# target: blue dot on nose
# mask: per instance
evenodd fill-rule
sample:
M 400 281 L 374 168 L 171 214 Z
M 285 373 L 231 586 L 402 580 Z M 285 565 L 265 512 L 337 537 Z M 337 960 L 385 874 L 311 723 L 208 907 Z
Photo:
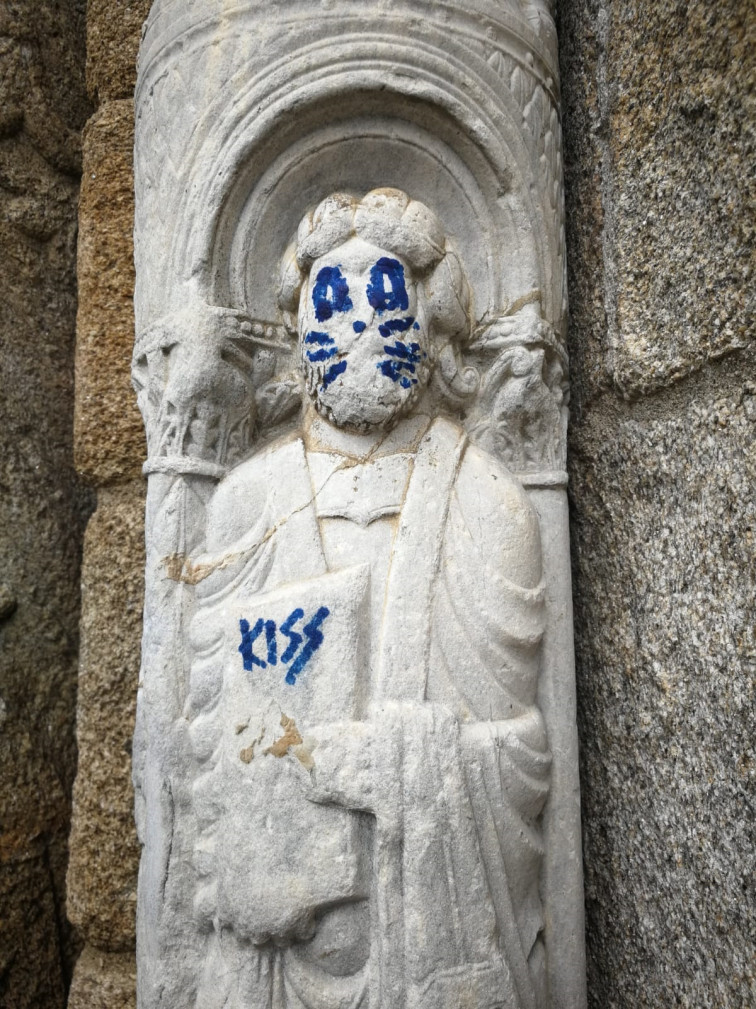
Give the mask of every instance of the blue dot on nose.
M 354 333 L 360 333 L 364 331 L 366 327 L 366 323 L 361 321 L 357 321 L 353 322 Z

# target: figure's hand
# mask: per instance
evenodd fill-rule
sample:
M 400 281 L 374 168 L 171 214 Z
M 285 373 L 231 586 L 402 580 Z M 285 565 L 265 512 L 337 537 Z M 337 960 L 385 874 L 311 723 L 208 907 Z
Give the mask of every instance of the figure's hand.
M 334 803 L 348 808 L 375 811 L 375 763 L 377 736 L 375 723 L 364 721 L 347 721 L 315 726 L 306 731 L 302 744 L 293 755 L 307 772 L 303 780 L 308 796 L 313 802 Z
M 425 702 L 383 701 L 373 707 L 367 720 L 332 723 L 312 727 L 304 732 L 303 747 L 298 754 L 301 764 L 307 768 L 305 783 L 309 799 L 316 802 L 333 803 L 349 808 L 364 810 L 389 820 L 395 817 L 397 804 L 402 801 L 398 780 L 407 772 L 404 759 L 406 737 L 441 720 L 446 735 L 456 723 L 452 714 L 445 709 Z
M 492 349 L 513 341 L 525 343 L 534 343 L 548 339 L 552 333 L 552 328 L 546 321 L 541 318 L 538 306 L 528 304 L 512 315 L 499 317 L 486 328 L 476 343 Z

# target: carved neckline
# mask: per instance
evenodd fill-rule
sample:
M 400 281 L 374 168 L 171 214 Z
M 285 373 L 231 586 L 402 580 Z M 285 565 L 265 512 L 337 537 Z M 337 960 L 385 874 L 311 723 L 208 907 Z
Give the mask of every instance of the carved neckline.
M 314 408 L 310 408 L 305 419 L 303 435 L 307 453 L 334 453 L 359 462 L 394 455 L 415 452 L 420 441 L 430 425 L 432 419 L 426 414 L 415 414 L 403 419 L 388 431 L 382 430 L 363 434 L 337 428 L 317 414 Z

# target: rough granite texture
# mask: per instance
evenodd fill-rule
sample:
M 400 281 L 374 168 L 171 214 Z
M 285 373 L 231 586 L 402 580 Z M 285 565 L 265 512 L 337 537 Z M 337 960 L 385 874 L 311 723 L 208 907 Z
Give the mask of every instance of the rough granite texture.
M 598 1009 L 673 1006 L 737 1009 L 756 1003 L 754 781 L 756 628 L 753 488 L 756 477 L 756 361 L 753 318 L 748 314 L 746 281 L 754 250 L 746 165 L 753 164 L 753 59 L 744 48 L 754 25 L 754 7 L 743 0 L 718 5 L 564 0 L 560 8 L 571 317 L 570 328 L 573 404 L 569 453 L 586 888 L 589 1005 Z
M 130 775 L 143 600 L 144 540 L 144 484 L 138 482 L 98 491 L 98 507 L 86 530 L 82 576 L 82 604 L 77 731 L 80 773 L 76 778 L 68 882 L 69 901 L 68 914 L 87 942 L 101 950 L 121 951 L 133 948 L 139 849 L 133 819 L 133 798 Z
M 87 61 L 86 72 L 87 86 L 92 100 L 100 104 L 116 99 L 131 99 L 133 95 L 136 78 L 136 60 L 142 25 L 149 12 L 152 0 L 89 0 L 87 11 Z
M 658 387 L 754 340 L 756 301 L 753 252 L 756 233 L 756 68 L 756 8 L 751 0 L 727 0 L 713 5 L 709 0 L 650 2 L 646 0 L 624 0 L 610 4 L 606 56 L 610 175 L 605 181 L 611 205 L 606 236 L 608 257 L 617 265 L 609 334 L 614 349 L 608 364 L 618 387 L 629 397 Z
M 754 374 L 755 354 L 713 380 L 692 384 L 665 419 L 644 408 L 618 414 L 611 430 L 598 410 L 573 432 L 571 463 L 581 737 L 585 864 L 592 1005 L 603 1008 L 632 1006 L 741 1007 L 756 1000 L 756 649 L 754 536 L 756 529 L 756 384 L 740 385 L 740 367 Z
M 80 131 L 89 111 L 83 80 L 85 5 L 73 1 L 63 5 L 18 0 L 0 7 L 0 368 L 2 372 L 0 399 L 0 1006 L 9 1009 L 60 1009 L 79 944 L 65 916 L 65 874 L 71 791 L 76 759 L 74 736 L 81 538 L 88 504 L 74 473 L 72 442 L 74 320 L 76 309 L 75 244 L 80 162 Z
M 136 972 L 133 954 L 115 953 L 104 953 L 86 946 L 77 963 L 68 1002 L 68 1009 L 134 1009 L 136 1002 Z
M 75 438 L 77 468 L 88 480 L 98 486 L 98 510 L 87 533 L 83 582 L 84 604 L 78 723 L 80 753 L 69 871 L 70 914 L 90 943 L 77 964 L 69 1005 L 75 1009 L 129 1009 L 135 1002 L 134 928 L 138 850 L 134 827 L 130 759 L 141 632 L 144 488 L 138 480 L 145 451 L 143 428 L 130 382 L 130 360 L 133 343 L 133 194 L 132 163 L 135 63 L 142 23 L 151 5 L 143 0 L 90 0 L 87 12 L 87 87 L 100 108 L 84 130 L 84 184 L 80 216 L 79 259 L 79 309 L 77 332 Z
M 133 224 L 133 100 L 107 102 L 90 120 L 85 130 L 78 256 L 79 291 L 76 360 L 75 453 L 77 470 L 89 481 L 97 485 L 138 477 L 146 454 L 144 431 L 130 380 L 130 362 L 134 339 L 133 300 L 134 275 L 132 234 Z
M 605 213 L 602 195 L 604 112 L 598 73 L 601 48 L 600 32 L 603 18 L 601 0 L 563 0 L 560 9 L 560 71 L 562 79 L 562 100 L 565 188 L 567 197 L 566 216 L 569 316 L 571 417 L 573 422 L 582 404 L 610 383 L 607 366 L 608 346 L 606 328 L 604 257 L 603 249 Z

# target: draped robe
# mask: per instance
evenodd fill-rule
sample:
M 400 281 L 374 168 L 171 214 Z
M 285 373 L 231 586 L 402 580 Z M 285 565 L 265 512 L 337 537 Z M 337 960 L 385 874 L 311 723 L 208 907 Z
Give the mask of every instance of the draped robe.
M 198 1009 L 541 1009 L 544 996 L 538 817 L 547 794 L 549 760 L 543 723 L 535 702 L 544 606 L 537 520 L 522 488 L 495 460 L 469 445 L 457 425 L 438 419 L 429 426 L 412 458 L 394 525 L 384 585 L 375 585 L 376 570 L 362 562 L 329 571 L 311 459 L 299 437 L 266 449 L 227 477 L 210 512 L 211 545 L 191 632 L 193 656 L 187 714 L 197 766 L 194 800 L 198 885 L 194 907 L 208 931 L 208 955 L 196 1002 Z M 243 670 L 239 645 L 240 620 L 273 623 L 299 607 L 306 617 L 319 606 L 327 611 L 320 649 L 293 684 L 285 682 L 280 652 L 266 650 L 260 633 L 255 666 Z M 307 951 L 333 909 L 362 907 L 366 945 L 347 935 L 345 957 L 336 971 Z M 374 604 L 376 591 L 385 600 L 378 621 Z

